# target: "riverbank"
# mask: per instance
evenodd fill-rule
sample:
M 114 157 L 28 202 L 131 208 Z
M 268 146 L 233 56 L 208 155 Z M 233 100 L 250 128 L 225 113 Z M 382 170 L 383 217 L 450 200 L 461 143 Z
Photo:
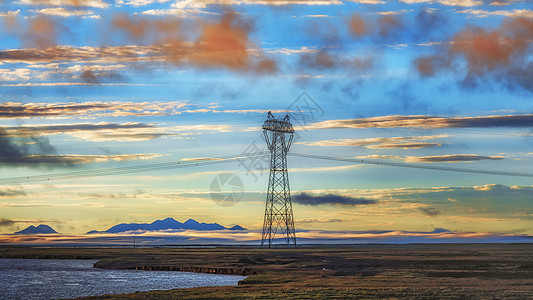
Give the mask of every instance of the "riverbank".
M 421 245 L 369 245 L 338 247 L 321 247 L 290 249 L 264 249 L 235 247 L 203 248 L 26 248 L 0 247 L 0 258 L 85 258 L 98 259 L 97 267 L 118 269 L 125 268 L 137 268 L 159 270 L 169 268 L 194 270 L 208 273 L 229 274 L 223 272 L 249 272 L 249 277 L 233 287 L 205 287 L 192 289 L 144 292 L 117 296 L 99 296 L 86 299 L 191 299 L 212 298 L 223 299 L 246 298 L 264 299 L 271 298 L 404 298 L 414 299 L 449 298 L 521 299 L 533 298 L 533 244 L 425 244 Z

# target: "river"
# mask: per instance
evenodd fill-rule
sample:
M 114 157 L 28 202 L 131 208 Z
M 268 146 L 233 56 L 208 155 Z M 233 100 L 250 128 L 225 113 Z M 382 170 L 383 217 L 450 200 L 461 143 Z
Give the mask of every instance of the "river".
M 21 299 L 28 300 L 59 299 L 108 294 L 115 294 L 132 293 L 138 291 L 163 290 L 179 288 L 187 288 L 207 286 L 237 285 L 238 281 L 243 280 L 244 276 L 167 271 L 114 270 L 93 268 L 92 266 L 98 260 L 68 260 L 46 259 L 0 259 L 0 299 Z

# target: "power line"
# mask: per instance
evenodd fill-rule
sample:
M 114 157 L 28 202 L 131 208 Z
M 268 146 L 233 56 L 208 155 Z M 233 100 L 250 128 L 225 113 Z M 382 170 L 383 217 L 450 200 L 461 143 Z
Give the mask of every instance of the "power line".
M 348 158 L 344 158 L 327 156 L 307 154 L 295 153 L 287 153 L 288 155 L 307 158 L 335 161 L 366 164 L 375 165 L 380 165 L 411 168 L 424 169 L 443 171 L 447 171 L 468 173 L 472 173 L 494 175 L 510 176 L 529 177 L 533 177 L 533 173 L 512 172 L 491 170 L 482 170 L 465 168 L 451 167 L 438 166 L 424 165 L 404 163 L 384 161 L 372 160 L 365 160 Z
M 209 160 L 183 161 L 175 161 L 153 164 L 147 164 L 123 167 L 87 170 L 39 175 L 31 176 L 23 176 L 4 178 L 0 178 L 0 184 L 15 184 L 37 182 L 57 180 L 77 179 L 82 178 L 108 176 L 128 174 L 163 170 L 181 168 L 210 165 L 232 162 L 240 160 L 254 159 L 268 154 L 268 152 L 262 152 L 251 155 L 245 155 L 241 154 L 216 157 L 209 158 Z
M 269 152 L 265 151 L 250 155 L 240 154 L 216 157 L 209 158 L 209 160 L 183 161 L 174 161 L 152 164 L 147 164 L 123 167 L 99 169 L 86 170 L 71 172 L 56 173 L 30 176 L 20 176 L 16 177 L 0 178 L 0 184 L 18 184 L 47 181 L 62 180 L 118 175 L 174 169 L 199 166 L 212 165 L 244 160 L 255 159 L 269 155 Z M 484 170 L 465 168 L 438 166 L 424 165 L 374 160 L 368 160 L 336 157 L 319 155 L 296 153 L 289 152 L 288 155 L 299 157 L 324 160 L 365 164 L 374 165 L 380 165 L 432 170 L 481 174 L 490 175 L 528 177 L 533 177 L 533 173 L 514 172 L 491 170 Z

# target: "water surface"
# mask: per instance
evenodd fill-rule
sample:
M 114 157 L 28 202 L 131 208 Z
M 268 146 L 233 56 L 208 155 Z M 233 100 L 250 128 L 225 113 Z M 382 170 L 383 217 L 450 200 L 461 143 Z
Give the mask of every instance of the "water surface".
M 0 299 L 60 299 L 96 295 L 132 293 L 138 291 L 160 290 L 209 286 L 236 285 L 245 276 L 193 273 L 187 272 L 163 271 L 119 270 L 99 269 L 91 267 L 98 260 L 67 260 L 45 259 L 0 259 Z

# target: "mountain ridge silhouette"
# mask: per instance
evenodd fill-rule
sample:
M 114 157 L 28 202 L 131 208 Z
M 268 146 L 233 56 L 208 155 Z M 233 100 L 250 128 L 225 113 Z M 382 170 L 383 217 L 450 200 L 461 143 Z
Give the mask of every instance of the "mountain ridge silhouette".
M 152 231 L 189 229 L 202 231 L 225 230 L 248 230 L 238 225 L 235 225 L 229 228 L 223 226 L 217 223 L 202 223 L 190 218 L 186 221 L 182 223 L 170 217 L 160 220 L 156 220 L 151 223 L 123 223 L 115 225 L 104 231 L 93 230 L 86 233 L 88 234 L 103 233 L 120 233 L 134 231 Z
M 51 227 L 47 225 L 39 224 L 41 225 L 35 226 L 31 225 L 24 229 L 20 231 L 15 232 L 14 234 L 57 234 L 58 232 L 56 231 Z

